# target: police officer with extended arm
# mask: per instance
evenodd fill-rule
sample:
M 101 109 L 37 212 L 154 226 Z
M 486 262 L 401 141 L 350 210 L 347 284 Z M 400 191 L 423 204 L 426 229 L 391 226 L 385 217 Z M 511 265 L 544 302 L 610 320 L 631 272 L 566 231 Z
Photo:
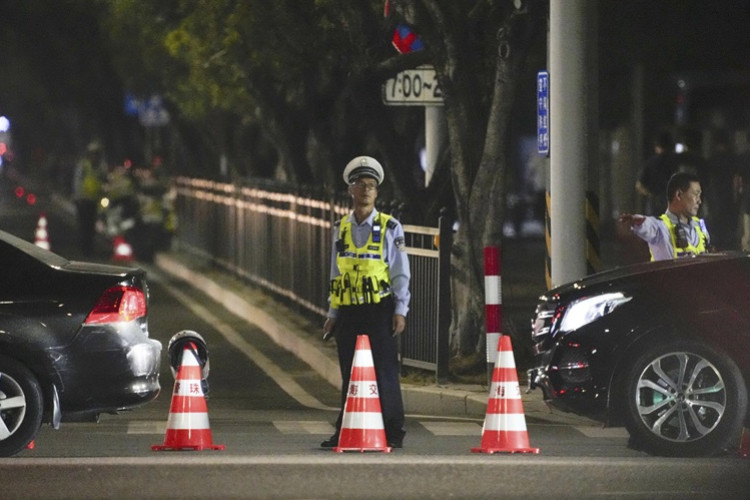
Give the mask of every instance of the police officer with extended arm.
M 687 256 L 693 256 L 708 251 L 710 239 L 707 229 L 703 220 L 698 218 L 697 214 L 701 204 L 701 185 L 697 175 L 686 172 L 679 172 L 670 177 L 667 187 L 668 207 L 664 214 L 658 217 L 635 214 L 624 214 L 619 217 L 620 222 L 630 225 L 632 232 L 648 243 L 651 254 L 651 260 L 664 260 Z
M 410 272 L 402 226 L 396 219 L 375 209 L 378 187 L 384 179 L 383 169 L 378 161 L 368 156 L 360 156 L 349 162 L 344 170 L 343 176 L 353 203 L 353 210 L 349 215 L 334 224 L 331 263 L 330 307 L 324 326 L 324 339 L 335 336 L 342 379 L 342 409 L 337 420 L 335 434 L 320 444 L 323 448 L 337 447 L 347 395 L 357 336 L 364 333 L 369 336 L 378 386 L 387 442 L 390 447 L 401 448 L 404 435 L 404 410 L 401 392 L 397 336 L 404 331 L 410 298 L 409 286 Z

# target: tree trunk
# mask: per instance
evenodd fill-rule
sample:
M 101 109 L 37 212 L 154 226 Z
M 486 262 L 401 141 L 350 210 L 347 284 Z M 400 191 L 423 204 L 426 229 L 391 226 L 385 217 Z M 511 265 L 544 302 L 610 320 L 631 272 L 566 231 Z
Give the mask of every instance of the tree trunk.
M 509 128 L 518 79 L 534 37 L 546 16 L 530 16 L 528 6 L 518 10 L 509 2 L 493 4 L 481 3 L 471 12 L 453 2 L 447 3 L 433 0 L 399 2 L 410 20 L 425 37 L 431 52 L 445 99 L 451 157 L 452 180 L 459 227 L 451 253 L 451 290 L 453 298 L 453 316 L 451 328 L 451 347 L 455 356 L 465 362 L 453 362 L 455 374 L 459 365 L 463 371 L 484 369 L 485 338 L 484 305 L 484 246 L 501 246 L 505 203 L 505 178 L 508 167 Z M 476 37 L 476 25 L 481 25 L 483 30 L 493 30 L 496 46 L 493 76 L 489 86 L 478 77 L 488 62 L 482 55 L 487 38 Z M 482 103 L 480 88 L 487 88 L 486 100 Z

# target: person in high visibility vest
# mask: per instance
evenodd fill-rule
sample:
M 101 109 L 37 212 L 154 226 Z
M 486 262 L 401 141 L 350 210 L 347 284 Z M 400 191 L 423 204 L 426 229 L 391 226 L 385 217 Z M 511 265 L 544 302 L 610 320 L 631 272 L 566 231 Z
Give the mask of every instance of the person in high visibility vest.
M 701 203 L 701 184 L 696 174 L 685 172 L 677 172 L 670 177 L 667 187 L 668 208 L 660 217 L 635 214 L 623 214 L 618 218 L 621 223 L 629 225 L 633 233 L 648 243 L 651 254 L 651 260 L 665 260 L 697 255 L 710 250 L 710 237 L 704 221 L 697 216 Z
M 390 447 L 402 448 L 405 418 L 401 391 L 397 336 L 404 332 L 410 299 L 410 269 L 405 247 L 404 231 L 400 223 L 393 217 L 375 210 L 378 188 L 384 179 L 382 165 L 370 156 L 359 156 L 350 161 L 344 169 L 343 176 L 353 203 L 351 214 L 333 224 L 330 282 L 329 309 L 324 325 L 324 340 L 335 336 L 342 379 L 342 407 L 337 420 L 335 434 L 321 443 L 321 448 L 337 447 L 349 385 L 350 374 L 358 335 L 365 334 L 369 336 L 378 386 L 386 438 Z
M 85 256 L 92 256 L 94 252 L 95 227 L 98 207 L 103 193 L 103 185 L 106 172 L 106 168 L 103 162 L 103 150 L 100 142 L 94 141 L 87 146 L 86 154 L 76 165 L 73 182 L 73 198 L 77 211 L 81 249 Z

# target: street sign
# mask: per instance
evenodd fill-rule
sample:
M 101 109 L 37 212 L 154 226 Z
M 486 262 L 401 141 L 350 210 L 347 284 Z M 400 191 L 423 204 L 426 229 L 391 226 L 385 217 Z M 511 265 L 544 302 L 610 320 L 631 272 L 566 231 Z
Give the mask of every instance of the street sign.
M 146 101 L 141 103 L 139 110 L 139 121 L 143 126 L 152 127 L 159 127 L 167 125 L 170 119 L 168 111 L 164 108 L 161 96 L 157 95 L 153 95 Z
M 382 85 L 382 99 L 384 104 L 389 105 L 443 105 L 442 91 L 439 86 L 435 70 L 433 66 L 421 66 L 415 69 L 402 71 L 394 78 L 389 79 Z
M 550 124 L 549 117 L 549 75 L 547 71 L 540 71 L 537 76 L 537 145 L 539 154 L 548 155 L 550 148 L 550 133 L 549 128 Z

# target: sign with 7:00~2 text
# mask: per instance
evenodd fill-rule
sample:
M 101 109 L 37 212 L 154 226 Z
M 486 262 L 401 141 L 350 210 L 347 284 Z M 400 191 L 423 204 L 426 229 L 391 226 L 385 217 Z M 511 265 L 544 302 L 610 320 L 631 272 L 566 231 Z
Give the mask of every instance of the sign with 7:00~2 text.
M 405 70 L 397 74 L 395 78 L 388 79 L 382 86 L 382 99 L 384 104 L 389 105 L 443 105 L 442 92 L 438 83 L 434 66 L 421 66 L 415 69 Z

